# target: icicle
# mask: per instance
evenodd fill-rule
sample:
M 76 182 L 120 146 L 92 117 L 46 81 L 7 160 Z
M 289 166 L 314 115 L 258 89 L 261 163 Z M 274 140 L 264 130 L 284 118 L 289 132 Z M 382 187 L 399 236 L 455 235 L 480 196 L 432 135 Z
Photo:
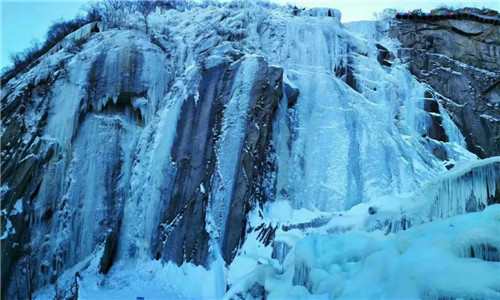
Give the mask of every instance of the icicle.
M 290 251 L 292 247 L 287 243 L 282 241 L 275 241 L 273 247 L 272 258 L 275 258 L 282 265 L 286 257 Z
M 489 204 L 488 199 L 494 196 L 497 188 L 496 182 L 500 177 L 500 162 L 497 161 L 492 163 L 476 167 L 456 176 L 448 176 L 445 179 L 434 182 L 435 186 L 430 195 L 434 200 L 430 213 L 431 219 L 436 217 L 441 218 L 448 217 L 467 212 L 471 212 L 481 210 Z
M 498 247 L 494 245 L 487 243 L 474 243 L 469 245 L 465 245 L 456 250 L 458 257 L 471 258 L 476 258 L 481 259 L 487 261 L 500 262 L 500 251 Z
M 312 269 L 303 262 L 296 262 L 294 270 L 294 276 L 292 281 L 293 285 L 300 285 L 305 287 L 309 290 L 311 289 L 310 285 L 311 285 L 309 278 L 309 274 L 311 270 Z

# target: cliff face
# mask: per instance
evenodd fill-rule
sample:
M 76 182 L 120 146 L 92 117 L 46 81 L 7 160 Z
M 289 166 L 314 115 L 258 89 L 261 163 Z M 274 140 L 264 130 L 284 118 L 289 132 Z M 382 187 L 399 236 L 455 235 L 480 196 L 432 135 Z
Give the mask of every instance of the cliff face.
M 500 26 L 492 24 L 487 24 L 470 20 L 414 20 L 394 20 L 389 32 L 389 36 L 396 38 L 401 42 L 403 48 L 399 52 L 399 56 L 406 59 L 409 64 L 410 71 L 423 82 L 427 83 L 440 95 L 441 103 L 449 112 L 453 120 L 459 127 L 466 140 L 468 149 L 482 158 L 499 155 L 500 149 Z
M 497 87 L 493 86 L 498 54 L 483 53 L 481 65 L 466 65 L 473 47 L 450 53 L 441 38 L 452 35 L 462 44 L 482 36 L 425 29 L 405 34 L 420 23 L 406 21 L 389 32 L 414 46 L 402 49 L 399 56 L 410 59 L 409 68 L 399 60 L 393 44 L 357 38 L 340 23 L 340 12 L 330 9 L 269 9 L 249 2 L 239 9 L 232 4 L 180 11 L 154 12 L 149 23 L 151 34 L 144 34 L 139 15 L 128 16 L 131 28 L 109 29 L 102 23 L 72 35 L 86 39 L 77 44 L 66 41 L 2 87 L 2 297 L 9 299 L 22 291 L 20 283 L 37 289 L 39 298 L 53 297 L 52 283 L 68 287 L 77 271 L 81 276 L 81 293 L 104 298 L 146 294 L 152 298 L 193 297 L 223 298 L 224 294 L 259 297 L 276 291 L 281 298 L 300 296 L 292 286 L 300 286 L 301 293 L 373 297 L 380 291 L 375 285 L 362 296 L 345 282 L 356 283 L 355 274 L 347 271 L 366 268 L 362 260 L 351 260 L 351 252 L 381 247 L 337 248 L 340 259 L 331 263 L 344 270 L 341 277 L 332 266 L 311 265 L 304 255 L 332 247 L 321 238 L 304 252 L 297 242 L 308 235 L 346 233 L 345 238 L 360 241 L 352 231 L 387 235 L 434 220 L 481 210 L 499 200 L 500 159 L 479 160 L 467 148 L 481 156 L 498 155 Z M 469 90 L 486 102 L 478 102 L 457 92 L 470 77 Z M 498 32 L 489 28 L 477 45 L 498 42 Z M 431 51 L 424 51 L 416 41 L 436 33 Z M 210 289 L 200 292 L 184 283 L 202 279 Z M 409 287 L 418 297 L 434 289 L 418 290 L 417 285 Z M 440 287 L 440 296 L 449 297 L 454 290 Z M 326 273 L 331 277 L 321 285 L 315 281 Z M 265 287 L 267 279 L 284 283 Z M 485 263 L 483 272 L 491 274 L 491 266 Z M 489 295 L 485 288 L 473 295 Z M 480 249 L 484 239 L 473 240 Z M 355 257 L 369 257 L 370 250 Z M 467 123 L 477 115 L 477 123 Z M 402 295 L 387 290 L 386 295 Z M 324 286 L 336 286 L 327 292 Z
M 222 231 L 221 246 L 225 260 L 231 261 L 234 249 L 245 235 L 245 213 L 260 200 L 253 190 L 260 184 L 274 116 L 282 94 L 282 68 L 270 67 L 263 57 L 227 58 L 212 58 L 209 66 L 200 66 L 206 57 L 198 56 L 198 61 L 182 60 L 180 64 L 192 64 L 191 68 L 175 67 L 175 61 L 167 58 L 166 53 L 177 51 L 178 44 L 154 44 L 148 36 L 132 31 L 109 31 L 96 36 L 79 54 L 56 53 L 58 64 L 52 65 L 40 64 L 17 81 L 7 84 L 2 98 L 4 123 L 2 181 L 5 187 L 2 197 L 3 208 L 12 212 L 14 204 L 23 207 L 22 211 L 10 217 L 14 229 L 8 239 L 3 240 L 3 276 L 9 277 L 19 253 L 28 252 L 34 264 L 44 266 L 37 274 L 36 287 L 54 281 L 62 270 L 81 261 L 95 250 L 97 245 L 104 245 L 99 271 L 107 273 L 118 254 L 117 250 L 125 238 L 135 241 L 122 250 L 132 256 L 171 260 L 181 264 L 184 260 L 206 265 L 210 238 L 205 229 L 211 186 L 217 184 L 226 191 L 221 209 L 227 215 L 218 221 L 218 228 Z M 237 127 L 233 131 L 223 130 L 229 126 Z M 218 183 L 216 173 L 226 182 Z

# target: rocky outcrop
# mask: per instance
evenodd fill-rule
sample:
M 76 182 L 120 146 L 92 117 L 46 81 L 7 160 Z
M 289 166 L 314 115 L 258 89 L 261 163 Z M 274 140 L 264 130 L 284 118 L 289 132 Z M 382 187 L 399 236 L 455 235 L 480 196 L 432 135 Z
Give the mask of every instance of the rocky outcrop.
M 431 20 L 435 21 L 440 20 L 471 20 L 477 22 L 496 25 L 500 25 L 500 19 L 497 12 L 488 9 L 482 10 L 466 8 L 467 9 L 460 9 L 456 11 L 451 11 L 447 9 L 438 9 L 434 10 L 430 13 L 422 13 L 420 10 L 416 13 L 397 13 L 396 19 L 409 20 Z M 482 15 L 484 14 L 492 14 L 493 16 Z M 480 14 L 477 13 L 479 10 Z
M 391 62 L 394 58 L 392 54 L 388 49 L 381 45 L 382 44 L 377 43 L 376 45 L 378 53 L 377 58 L 377 60 L 381 65 L 389 67 L 393 64 Z
M 431 19 L 414 18 L 410 20 L 402 19 L 394 22 L 390 28 L 389 35 L 398 38 L 402 45 L 398 55 L 406 60 L 409 64 L 410 71 L 419 79 L 431 86 L 433 90 L 439 94 L 438 98 L 460 129 L 466 140 L 469 149 L 481 158 L 500 155 L 500 99 L 498 91 L 500 87 L 500 27 L 494 24 L 482 23 L 466 19 L 461 20 Z
M 236 248 L 244 236 L 246 227 L 246 213 L 261 200 L 261 195 L 254 193 L 262 184 L 265 156 L 270 139 L 273 120 L 282 91 L 282 69 L 275 67 L 270 67 L 262 57 L 242 59 L 231 65 L 227 63 L 220 64 L 203 71 L 198 89 L 199 99 L 191 95 L 183 104 L 180 118 L 177 126 L 178 130 L 172 151 L 172 157 L 175 167 L 173 183 L 164 187 L 167 204 L 162 212 L 158 235 L 152 238 L 154 257 L 174 261 L 180 264 L 185 260 L 203 265 L 207 263 L 209 235 L 206 230 L 207 209 L 209 205 L 213 178 L 218 173 L 220 161 L 225 159 L 218 148 L 224 123 L 231 120 L 227 110 L 236 101 L 247 101 L 247 108 L 239 113 L 245 115 L 243 143 L 231 150 L 239 154 L 234 168 L 238 171 L 234 182 L 224 188 L 234 190 L 231 196 L 227 221 L 225 227 L 232 230 L 225 230 L 221 246 L 223 255 L 228 263 L 232 260 Z M 255 79 L 248 82 L 249 86 L 246 95 L 232 95 L 233 91 L 238 88 L 237 84 L 243 80 L 241 70 L 250 67 L 255 63 Z M 246 97 L 239 100 L 233 97 Z
M 12 89 L 3 89 L 2 102 L 2 124 L 1 151 L 2 169 L 1 178 L 2 184 L 9 183 L 1 190 L 1 201 L 2 217 L 1 221 L 2 235 L 2 278 L 11 278 L 18 260 L 24 257 L 31 249 L 28 237 L 28 229 L 34 222 L 35 200 L 39 192 L 43 174 L 46 170 L 45 165 L 60 160 L 60 147 L 54 142 L 42 140 L 41 136 L 47 123 L 48 107 L 46 103 L 35 106 L 36 99 L 49 97 L 47 92 L 58 76 L 57 72 L 51 79 L 37 86 L 31 84 L 24 87 L 20 93 L 13 93 Z M 36 111 L 39 117 L 28 123 L 25 116 Z M 38 217 L 49 219 L 51 214 L 48 210 Z M 9 285 L 5 280 L 2 286 L 2 294 L 6 291 L 5 287 Z M 10 238 L 4 239 L 5 234 Z M 10 97 L 10 102 L 5 100 Z M 9 222 L 12 228 L 8 228 Z

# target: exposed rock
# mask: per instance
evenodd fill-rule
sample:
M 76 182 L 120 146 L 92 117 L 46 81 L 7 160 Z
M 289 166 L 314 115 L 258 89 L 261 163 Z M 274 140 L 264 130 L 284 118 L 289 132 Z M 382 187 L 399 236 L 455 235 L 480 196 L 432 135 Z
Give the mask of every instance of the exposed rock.
M 377 46 L 378 52 L 377 59 L 380 64 L 386 66 L 390 67 L 393 64 L 389 61 L 391 61 L 395 58 L 394 57 L 390 51 L 379 43 L 376 43 L 376 48 Z
M 99 269 L 101 273 L 107 273 L 111 267 L 115 259 L 117 250 L 119 236 L 117 232 L 110 232 L 106 239 L 104 251 L 103 256 L 101 257 Z
M 345 81 L 352 89 L 357 90 L 357 88 L 356 77 L 355 77 L 353 69 L 352 64 L 348 63 L 346 67 L 346 70 Z
M 371 215 L 373 215 L 377 213 L 378 209 L 379 208 L 375 207 L 372 206 L 368 208 L 368 213 Z
M 294 84 L 288 81 L 284 81 L 284 88 L 285 94 L 287 98 L 288 102 L 288 108 L 290 108 L 294 106 L 296 104 L 298 96 L 299 96 L 299 91 L 297 87 L 293 85 Z
M 428 130 L 428 136 L 432 139 L 443 142 L 448 142 L 448 137 L 446 134 L 445 130 L 442 125 L 443 120 L 439 109 L 439 105 L 436 99 L 428 97 L 434 97 L 433 93 L 427 92 L 426 95 L 426 100 L 424 103 L 424 110 L 428 112 L 431 120 L 429 129 Z
M 438 146 L 433 149 L 433 154 L 438 158 L 443 161 L 447 159 L 448 158 L 446 150 L 442 147 Z
M 209 236 L 205 229 L 206 214 L 211 183 L 218 160 L 223 159 L 216 154 L 216 144 L 219 139 L 225 107 L 231 99 L 230 91 L 234 88 L 235 82 L 241 80 L 239 70 L 246 65 L 249 59 L 245 58 L 231 65 L 227 64 L 217 65 L 203 72 L 198 91 L 200 98 L 196 101 L 192 96 L 184 103 L 178 125 L 178 131 L 172 152 L 172 159 L 176 166 L 175 180 L 172 187 L 165 187 L 166 190 L 171 190 L 171 196 L 165 195 L 168 204 L 162 213 L 159 238 L 153 237 L 152 242 L 157 245 L 154 256 L 172 260 L 180 264 L 186 259 L 197 264 L 206 265 L 207 261 Z M 271 123 L 281 96 L 281 84 L 282 72 L 280 68 L 269 67 L 263 58 L 257 58 L 258 67 L 256 77 L 251 86 L 248 101 L 248 117 L 244 142 L 241 149 L 232 149 L 242 153 L 237 169 L 239 175 L 235 183 L 231 206 L 226 227 L 232 229 L 226 231 L 222 248 L 224 257 L 228 263 L 232 260 L 233 251 L 243 237 L 245 230 L 245 215 L 254 200 L 258 200 L 258 195 L 253 194 L 255 187 L 260 185 L 261 168 L 254 168 L 263 164 L 270 137 Z M 172 244 L 181 245 L 177 247 L 167 247 Z M 202 186 L 207 188 L 203 191 L 198 187 Z
M 153 236 L 152 241 L 156 252 L 154 256 L 158 259 L 162 257 L 180 264 L 185 259 L 200 264 L 205 264 L 208 253 L 208 235 L 205 230 L 205 214 L 207 206 L 207 194 L 201 192 L 199 188 L 202 184 L 209 189 L 210 185 L 210 178 L 215 170 L 216 156 L 214 147 L 221 124 L 221 114 L 226 100 L 224 97 L 233 82 L 228 79 L 230 73 L 228 64 L 221 64 L 203 71 L 198 91 L 200 98 L 197 102 L 192 95 L 184 102 L 177 126 L 178 129 L 172 152 L 172 159 L 176 166 L 175 179 L 171 187 L 165 186 L 166 191 L 172 191 L 163 197 L 166 204 L 162 213 L 158 237 Z M 175 244 L 182 245 L 178 247 L 169 247 Z
M 231 228 L 231 230 L 226 230 L 222 247 L 224 259 L 228 262 L 232 261 L 235 254 L 234 250 L 244 238 L 246 225 L 246 213 L 263 200 L 263 195 L 259 192 L 264 176 L 265 168 L 263 168 L 266 161 L 266 152 L 271 138 L 272 130 L 271 125 L 278 106 L 278 102 L 282 96 L 282 80 L 283 72 L 281 68 L 275 67 L 266 67 L 266 63 L 262 58 L 259 62 L 261 73 L 256 79 L 255 85 L 252 86 L 252 98 L 249 100 L 251 111 L 247 122 L 242 154 L 240 160 L 235 183 L 233 200 L 229 212 L 226 228 Z
M 437 92 L 444 97 L 440 97 L 441 104 L 450 114 L 453 120 L 459 127 L 466 140 L 469 150 L 483 158 L 500 154 L 500 110 L 498 89 L 500 77 L 500 32 L 499 27 L 495 25 L 463 20 L 439 20 L 435 21 L 427 20 L 400 20 L 391 27 L 389 32 L 390 36 L 398 38 L 403 46 L 398 55 L 409 62 L 410 71 L 418 78 L 429 85 Z M 437 116 L 433 118 L 432 135 L 440 141 L 443 137 L 442 132 L 439 128 L 441 120 Z

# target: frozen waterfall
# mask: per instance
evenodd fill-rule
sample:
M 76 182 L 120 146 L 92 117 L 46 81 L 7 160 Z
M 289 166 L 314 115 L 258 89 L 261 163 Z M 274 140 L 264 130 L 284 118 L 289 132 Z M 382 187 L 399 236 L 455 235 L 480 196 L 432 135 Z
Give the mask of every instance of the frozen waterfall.
M 499 298 L 500 200 L 500 156 L 480 159 L 468 150 L 466 140 L 444 104 L 445 98 L 411 74 L 407 63 L 396 57 L 400 44 L 383 33 L 360 35 L 350 30 L 372 32 L 378 28 L 368 22 L 347 26 L 341 23 L 339 11 L 332 9 L 295 10 L 290 7 L 269 8 L 255 3 L 225 4 L 203 8 L 156 10 L 150 15 L 149 34 L 143 32 L 141 15 L 129 12 L 123 19 L 130 27 L 112 28 L 103 23 L 92 23 L 68 37 L 30 69 L 9 81 L 2 91 L 2 108 L 12 115 L 2 123 L 2 138 L 11 138 L 2 153 L 5 181 L 2 185 L 2 244 L 10 265 L 6 274 L 18 277 L 24 267 L 14 262 L 22 240 L 33 247 L 30 259 L 37 265 L 36 299 L 54 298 L 54 283 L 68 287 L 79 273 L 81 299 L 142 296 L 146 299 L 183 298 L 328 298 L 422 298 L 426 299 Z M 74 40 L 86 40 L 76 53 L 66 50 Z

